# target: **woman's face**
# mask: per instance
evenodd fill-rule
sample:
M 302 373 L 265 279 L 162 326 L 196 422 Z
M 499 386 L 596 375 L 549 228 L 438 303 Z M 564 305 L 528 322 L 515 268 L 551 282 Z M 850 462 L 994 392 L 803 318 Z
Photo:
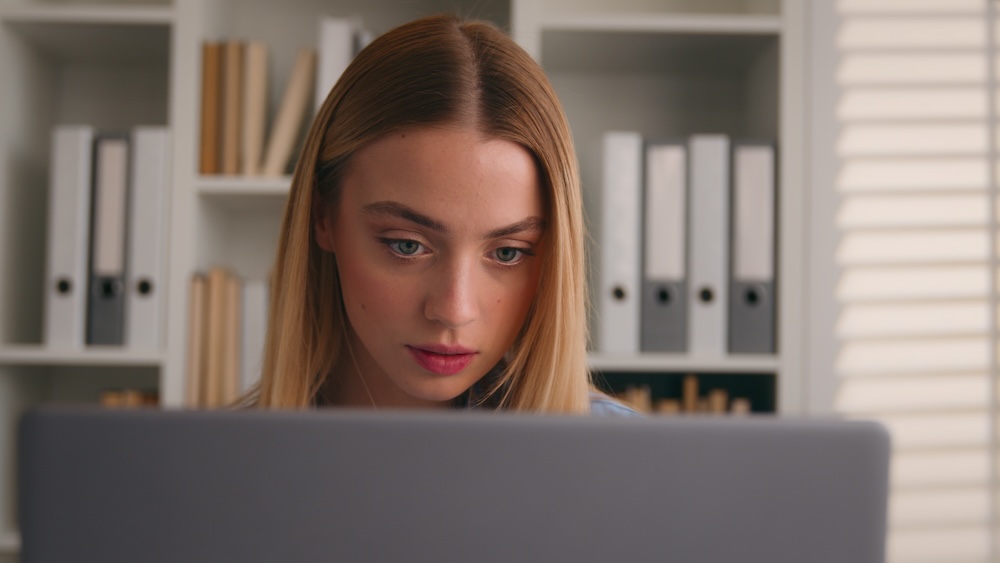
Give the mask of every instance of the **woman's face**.
M 537 169 L 529 152 L 516 143 L 485 137 L 471 128 L 423 128 L 394 133 L 367 146 L 353 156 L 343 178 L 342 198 L 336 209 L 320 213 L 315 227 L 319 247 L 335 254 L 354 355 L 369 392 L 379 405 L 416 406 L 443 405 L 469 388 L 503 358 L 522 327 L 536 291 L 540 268 L 544 210 Z M 359 378 L 344 372 L 336 377 L 348 388 Z

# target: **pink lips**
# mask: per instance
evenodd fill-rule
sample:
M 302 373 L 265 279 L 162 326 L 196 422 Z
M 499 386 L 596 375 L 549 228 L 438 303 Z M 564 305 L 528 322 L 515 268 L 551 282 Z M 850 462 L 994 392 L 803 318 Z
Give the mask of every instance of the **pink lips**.
M 451 346 L 433 344 L 427 345 L 406 346 L 421 367 L 433 373 L 444 375 L 454 375 L 465 369 L 476 356 L 476 351 L 459 346 Z

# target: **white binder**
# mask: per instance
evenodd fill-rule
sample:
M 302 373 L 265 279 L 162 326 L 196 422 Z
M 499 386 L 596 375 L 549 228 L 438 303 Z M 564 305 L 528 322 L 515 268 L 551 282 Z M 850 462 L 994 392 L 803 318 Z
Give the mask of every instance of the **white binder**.
M 729 138 L 724 135 L 693 135 L 689 141 L 691 184 L 690 231 L 689 312 L 690 316 L 689 351 L 696 357 L 721 357 L 727 353 L 727 341 L 729 238 Z
M 600 254 L 601 258 L 601 285 L 599 301 L 599 351 L 607 353 L 637 354 L 640 349 L 640 256 L 642 225 L 640 212 L 642 189 L 643 141 L 639 132 L 607 132 L 604 137 L 604 152 L 602 225 Z
M 354 19 L 331 17 L 327 16 L 320 19 L 319 28 L 317 71 L 315 98 L 315 112 L 317 112 L 341 75 L 353 59 L 355 53 L 358 24 Z
M 53 131 L 50 167 L 47 236 L 47 249 L 44 327 L 44 342 L 47 346 L 81 348 L 85 344 L 87 293 L 89 277 L 88 266 L 91 192 L 93 128 L 88 126 L 59 126 Z
M 775 352 L 775 314 L 776 310 L 775 259 L 775 217 L 776 213 L 775 148 L 771 143 L 734 143 L 733 152 L 732 272 L 730 286 L 729 343 L 728 348 L 731 353 L 767 354 Z
M 161 348 L 164 314 L 165 282 L 166 228 L 168 204 L 167 197 L 169 182 L 169 133 L 165 127 L 138 127 L 133 131 L 132 142 L 131 193 L 130 201 L 128 277 L 126 296 L 126 330 L 125 343 L 128 347 L 155 350 Z
M 656 142 L 646 146 L 644 207 L 643 270 L 641 308 L 641 350 L 653 352 L 684 352 L 687 347 L 687 293 L 686 288 L 687 252 L 687 148 L 684 142 Z

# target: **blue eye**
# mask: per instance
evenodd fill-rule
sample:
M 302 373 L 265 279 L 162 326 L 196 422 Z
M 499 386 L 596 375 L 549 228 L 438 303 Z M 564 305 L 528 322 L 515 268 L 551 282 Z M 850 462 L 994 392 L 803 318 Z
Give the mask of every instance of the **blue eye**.
M 394 253 L 400 256 L 407 257 L 415 256 L 421 253 L 423 246 L 422 244 L 416 241 L 407 239 L 382 239 L 382 242 Z
M 418 242 L 410 240 L 399 240 L 391 242 L 391 246 L 399 253 L 407 256 L 416 254 L 420 249 L 421 246 Z
M 504 247 L 496 250 L 495 253 L 497 260 L 503 263 L 510 263 L 515 261 L 520 258 L 523 252 L 521 249 L 510 247 Z

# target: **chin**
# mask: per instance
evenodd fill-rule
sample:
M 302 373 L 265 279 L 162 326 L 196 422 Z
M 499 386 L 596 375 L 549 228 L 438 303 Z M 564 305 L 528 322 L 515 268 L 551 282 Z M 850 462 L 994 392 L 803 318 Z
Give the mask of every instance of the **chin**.
M 430 385 L 417 385 L 405 387 L 406 393 L 417 399 L 424 401 L 428 401 L 441 403 L 451 401 L 468 391 L 475 382 L 470 383 L 466 385 L 457 381 L 439 381 L 434 382 Z

